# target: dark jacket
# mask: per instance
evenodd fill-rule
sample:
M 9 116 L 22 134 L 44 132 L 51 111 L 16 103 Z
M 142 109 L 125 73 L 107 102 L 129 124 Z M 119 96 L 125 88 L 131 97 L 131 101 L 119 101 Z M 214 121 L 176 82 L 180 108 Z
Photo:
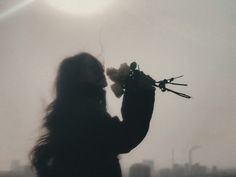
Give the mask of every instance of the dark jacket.
M 42 177 L 121 177 L 121 170 L 119 162 L 118 155 L 123 153 L 127 153 L 137 146 L 144 138 L 148 132 L 150 120 L 151 120 L 153 110 L 155 95 L 155 89 L 143 89 L 136 87 L 131 87 L 126 89 L 123 99 L 121 111 L 123 120 L 121 121 L 116 117 L 111 117 L 108 113 L 104 114 L 100 114 L 95 111 L 91 111 L 87 116 L 93 118 L 86 118 L 87 122 L 79 125 L 75 125 L 78 130 L 76 136 L 72 133 L 72 141 L 67 136 L 65 139 L 57 142 L 62 142 L 49 149 L 52 158 L 47 165 L 47 174 L 41 174 Z M 77 142 L 75 144 L 74 142 L 75 137 Z M 68 126 L 65 130 L 69 131 Z M 60 137 L 63 139 L 63 133 Z M 74 126 L 70 128 L 73 130 Z

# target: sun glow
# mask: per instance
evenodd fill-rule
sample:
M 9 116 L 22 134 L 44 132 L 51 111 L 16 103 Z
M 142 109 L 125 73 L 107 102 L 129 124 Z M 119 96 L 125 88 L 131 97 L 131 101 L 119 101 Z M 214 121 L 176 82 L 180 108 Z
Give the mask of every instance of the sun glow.
M 82 15 L 91 15 L 96 14 L 102 12 L 112 4 L 116 0 L 47 0 L 52 6 L 58 9 L 68 13 Z
M 19 10 L 23 8 L 29 4 L 33 2 L 33 0 L 23 0 L 25 1 L 20 1 L 17 3 L 16 1 L 15 5 L 14 3 L 12 7 L 4 9 L 4 2 L 2 8 L 1 6 L 2 4 L 1 3 L 0 1 L 0 9 L 1 11 L 0 16 L 0 20 L 8 16 L 9 15 L 13 14 Z

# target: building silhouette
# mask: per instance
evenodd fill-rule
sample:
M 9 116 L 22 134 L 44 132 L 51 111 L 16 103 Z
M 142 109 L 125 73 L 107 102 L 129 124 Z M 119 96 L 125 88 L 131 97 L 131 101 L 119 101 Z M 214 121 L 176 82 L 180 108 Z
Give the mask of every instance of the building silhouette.
M 0 171 L 0 177 L 36 177 L 36 176 L 33 172 L 30 166 L 25 166 L 20 164 L 20 161 L 16 160 L 13 160 L 11 163 L 11 169 L 8 171 Z
M 129 176 L 130 177 L 151 177 L 151 169 L 148 165 L 141 163 L 137 163 L 135 164 L 130 167 Z
M 147 167 L 150 167 L 150 176 L 153 177 L 154 177 L 156 173 L 155 168 L 155 164 L 153 160 L 144 160 L 143 159 L 142 164 L 149 166 Z

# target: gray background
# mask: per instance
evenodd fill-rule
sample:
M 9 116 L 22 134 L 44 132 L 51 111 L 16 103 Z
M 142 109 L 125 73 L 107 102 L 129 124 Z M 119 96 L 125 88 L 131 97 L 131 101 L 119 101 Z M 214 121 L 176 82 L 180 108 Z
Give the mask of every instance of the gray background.
M 155 109 L 149 133 L 141 145 L 128 154 L 121 156 L 122 165 L 126 167 L 133 163 L 146 159 L 154 159 L 157 167 L 171 166 L 171 149 L 175 149 L 175 162 L 184 164 L 188 159 L 188 149 L 195 145 L 202 146 L 194 154 L 194 162 L 199 162 L 205 165 L 216 165 L 220 167 L 231 167 L 236 166 L 236 121 L 235 117 L 236 89 L 235 79 L 236 65 L 236 0 L 126 0 L 118 1 L 101 13 L 88 16 L 73 15 L 59 10 L 51 6 L 45 1 L 36 1 L 20 6 L 23 0 L 0 0 L 0 7 L 0 122 L 0 170 L 8 169 L 12 160 L 21 160 L 22 164 L 27 164 L 28 154 L 40 132 L 41 120 L 44 114 L 44 109 L 53 97 L 53 84 L 58 65 L 63 58 L 84 51 L 90 52 L 101 60 L 106 67 L 112 66 L 117 67 L 124 62 L 137 61 L 143 71 L 158 80 L 184 74 L 186 76 L 178 81 L 190 84 L 187 88 L 177 88 L 175 89 L 192 95 L 194 99 L 188 100 L 169 93 L 162 93 L 157 90 Z M 107 90 L 108 102 L 108 109 L 112 115 L 120 115 L 120 106 L 121 100 L 115 98 L 108 86 Z

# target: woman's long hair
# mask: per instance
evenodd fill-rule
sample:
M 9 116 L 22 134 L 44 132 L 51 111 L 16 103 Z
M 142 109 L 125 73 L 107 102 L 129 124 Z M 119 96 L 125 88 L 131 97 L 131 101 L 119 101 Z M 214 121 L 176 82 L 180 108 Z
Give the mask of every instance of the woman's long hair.
M 71 145 L 76 144 L 77 137 L 73 136 L 79 136 L 80 127 L 83 127 L 85 122 L 92 121 L 90 117 L 86 115 L 96 112 L 96 115 L 102 114 L 106 114 L 106 110 L 105 91 L 101 87 L 84 82 L 85 72 L 95 72 L 103 78 L 102 66 L 100 62 L 94 57 L 87 53 L 81 53 L 79 54 L 65 59 L 60 63 L 55 85 L 55 100 L 47 107 L 46 114 L 43 120 L 43 127 L 44 133 L 39 138 L 36 144 L 30 153 L 31 163 L 39 177 L 45 177 L 50 176 L 49 170 L 50 166 L 56 158 L 57 155 L 61 153 L 56 151 L 70 151 L 71 146 L 68 146 L 68 143 Z M 66 143 L 63 141 L 67 141 L 67 146 L 62 145 Z

